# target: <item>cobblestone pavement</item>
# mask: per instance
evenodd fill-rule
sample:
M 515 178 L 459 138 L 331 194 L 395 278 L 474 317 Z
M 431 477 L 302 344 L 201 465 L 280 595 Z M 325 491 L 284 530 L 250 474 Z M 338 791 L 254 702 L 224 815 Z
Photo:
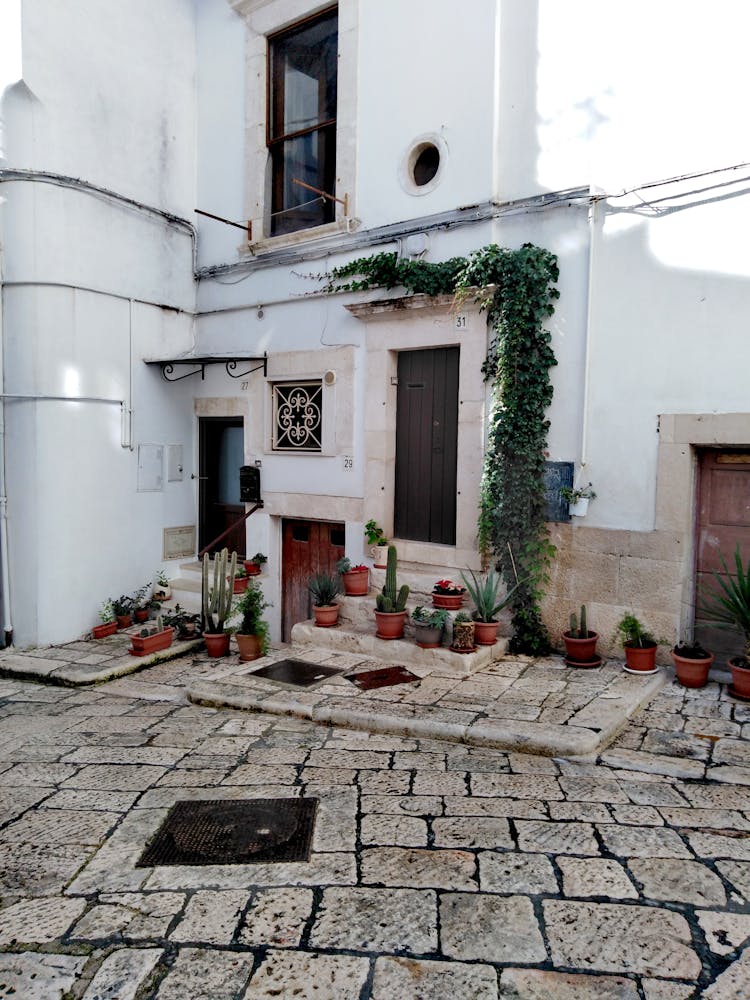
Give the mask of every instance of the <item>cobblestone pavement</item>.
M 750 991 L 750 778 L 750 706 L 732 702 L 716 684 L 694 693 L 669 683 L 598 759 L 554 759 L 437 741 L 328 728 L 306 720 L 189 705 L 184 689 L 217 669 L 197 655 L 86 690 L 54 688 L 14 679 L 0 681 L 0 997 L 167 1000 L 299 998 L 303 1000 L 493 1000 L 502 997 L 564 1000 L 748 998 Z M 226 866 L 137 868 L 134 864 L 175 800 L 302 796 L 320 799 L 310 862 Z

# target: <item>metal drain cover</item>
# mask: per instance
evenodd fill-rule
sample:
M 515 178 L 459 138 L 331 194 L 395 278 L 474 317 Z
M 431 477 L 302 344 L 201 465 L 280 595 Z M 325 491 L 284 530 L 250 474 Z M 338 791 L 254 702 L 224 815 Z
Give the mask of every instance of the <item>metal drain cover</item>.
M 310 687 L 329 677 L 340 673 L 341 669 L 308 662 L 290 659 L 285 659 L 273 663 L 253 672 L 251 676 L 257 676 L 298 687 Z
M 271 862 L 308 861 L 318 798 L 295 799 L 280 799 L 184 801 L 176 802 L 135 867 L 147 867 L 159 865 L 214 865 Z
M 354 674 L 346 675 L 346 679 L 353 683 L 361 690 L 368 690 L 417 681 L 421 679 L 402 666 L 392 666 Z

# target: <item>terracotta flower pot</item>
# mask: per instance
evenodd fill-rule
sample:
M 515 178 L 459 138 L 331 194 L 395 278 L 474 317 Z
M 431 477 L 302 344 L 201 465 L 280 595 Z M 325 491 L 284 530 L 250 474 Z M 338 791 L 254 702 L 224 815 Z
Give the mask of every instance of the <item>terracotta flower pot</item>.
M 204 640 L 208 656 L 214 658 L 219 658 L 227 655 L 229 651 L 230 637 L 229 633 L 222 632 L 220 633 L 204 633 Z
M 328 628 L 336 625 L 338 621 L 339 609 L 339 604 L 331 604 L 333 605 L 313 606 L 313 610 L 316 626 Z
M 261 564 L 247 560 L 243 562 L 246 573 L 250 576 L 255 576 L 260 575 L 261 571 Z
M 134 617 L 136 622 L 141 623 L 148 621 L 149 617 L 149 610 L 146 608 L 137 608 L 134 612 Z
M 490 622 L 474 621 L 474 638 L 477 645 L 492 645 L 496 643 L 499 626 L 499 622 L 495 621 Z
M 117 633 L 117 621 L 112 621 L 97 625 L 92 628 L 92 636 L 95 640 Z
M 172 643 L 174 634 L 174 628 L 169 627 L 152 635 L 146 636 L 139 636 L 135 635 L 131 636 L 131 647 L 128 652 L 134 656 L 144 656 L 169 647 Z
M 346 596 L 366 596 L 369 591 L 369 572 L 366 568 L 362 570 L 356 570 L 341 574 Z
M 406 611 L 390 613 L 380 612 L 376 610 L 374 613 L 376 621 L 376 637 L 387 640 L 402 638 L 404 631 L 404 624 L 407 613 Z
M 233 588 L 233 592 L 235 595 L 244 593 L 248 585 L 248 581 L 247 577 L 242 577 L 238 578 L 236 577 L 234 581 Z
M 655 662 L 657 647 L 656 642 L 650 642 L 643 646 L 632 645 L 628 642 L 624 644 L 627 667 L 630 671 L 643 673 L 652 672 L 656 669 Z
M 236 639 L 241 661 L 246 662 L 259 658 L 262 654 L 261 639 L 256 635 L 251 635 L 235 634 Z
M 705 686 L 708 680 L 709 671 L 715 655 L 711 654 L 705 658 L 691 658 L 680 656 L 672 649 L 671 654 L 674 663 L 677 680 L 684 686 L 690 688 L 700 688 Z
M 593 631 L 589 631 L 586 638 L 574 638 L 567 632 L 563 634 L 566 652 L 566 657 L 570 660 L 577 662 L 587 662 L 593 660 L 596 656 L 596 646 L 599 636 L 597 632 Z
M 732 687 L 733 691 L 738 697 L 750 699 L 750 662 L 745 656 L 738 656 L 732 658 L 728 661 L 732 676 Z
M 462 606 L 464 594 L 458 594 L 454 595 L 434 593 L 432 595 L 432 603 L 434 607 L 449 610 L 459 610 Z
M 117 625 L 117 629 L 120 630 L 128 628 L 132 625 L 132 615 L 128 614 L 126 615 L 117 615 L 116 618 Z

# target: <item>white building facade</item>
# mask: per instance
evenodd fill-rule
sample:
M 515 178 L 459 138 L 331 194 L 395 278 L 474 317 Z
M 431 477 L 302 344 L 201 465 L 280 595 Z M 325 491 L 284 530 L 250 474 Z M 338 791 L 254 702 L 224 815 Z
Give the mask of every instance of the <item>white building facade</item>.
M 672 3 L 615 5 L 547 0 L 342 0 L 336 5 L 303 0 L 136 0 L 130 4 L 12 0 L 6 9 L 0 190 L 3 481 L 3 623 L 7 640 L 22 646 L 67 640 L 90 629 L 102 599 L 137 588 L 162 567 L 170 574 L 246 511 L 239 492 L 239 467 L 259 470 L 263 504 L 231 538 L 236 548 L 269 555 L 263 579 L 275 639 L 288 636 L 308 571 L 345 553 L 356 563 L 368 556 L 362 526 L 372 518 L 395 540 L 403 569 L 456 576 L 462 567 L 479 567 L 475 527 L 489 403 L 480 368 L 489 341 L 484 317 L 474 305 L 380 291 L 325 294 L 319 276 L 354 258 L 386 252 L 437 262 L 495 243 L 512 248 L 534 242 L 558 255 L 560 297 L 549 325 L 557 361 L 548 445 L 550 463 L 570 463 L 576 486 L 591 483 L 596 494 L 585 517 L 549 523 L 557 552 L 543 612 L 554 638 L 582 602 L 596 630 L 608 638 L 623 610 L 633 610 L 659 635 L 671 639 L 693 626 L 697 579 L 739 544 L 750 558 L 749 258 L 744 243 L 750 157 L 741 127 L 744 11 L 721 1 L 701 20 Z M 422 390 L 435 371 L 446 403 L 446 423 L 431 410 L 433 464 L 426 473 L 410 450 L 406 387 Z M 424 486 L 430 516 L 414 514 L 402 493 L 405 481 Z M 304 396 L 306 418 L 283 421 Z

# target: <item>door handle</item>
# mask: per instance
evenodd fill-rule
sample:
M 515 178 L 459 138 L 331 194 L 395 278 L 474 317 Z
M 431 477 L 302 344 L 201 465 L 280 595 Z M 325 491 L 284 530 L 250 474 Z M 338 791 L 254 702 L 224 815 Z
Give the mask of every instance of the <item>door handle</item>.
M 206 481 L 210 478 L 207 476 L 196 476 L 195 474 L 191 474 L 191 477 L 190 475 L 191 480 L 206 480 Z

